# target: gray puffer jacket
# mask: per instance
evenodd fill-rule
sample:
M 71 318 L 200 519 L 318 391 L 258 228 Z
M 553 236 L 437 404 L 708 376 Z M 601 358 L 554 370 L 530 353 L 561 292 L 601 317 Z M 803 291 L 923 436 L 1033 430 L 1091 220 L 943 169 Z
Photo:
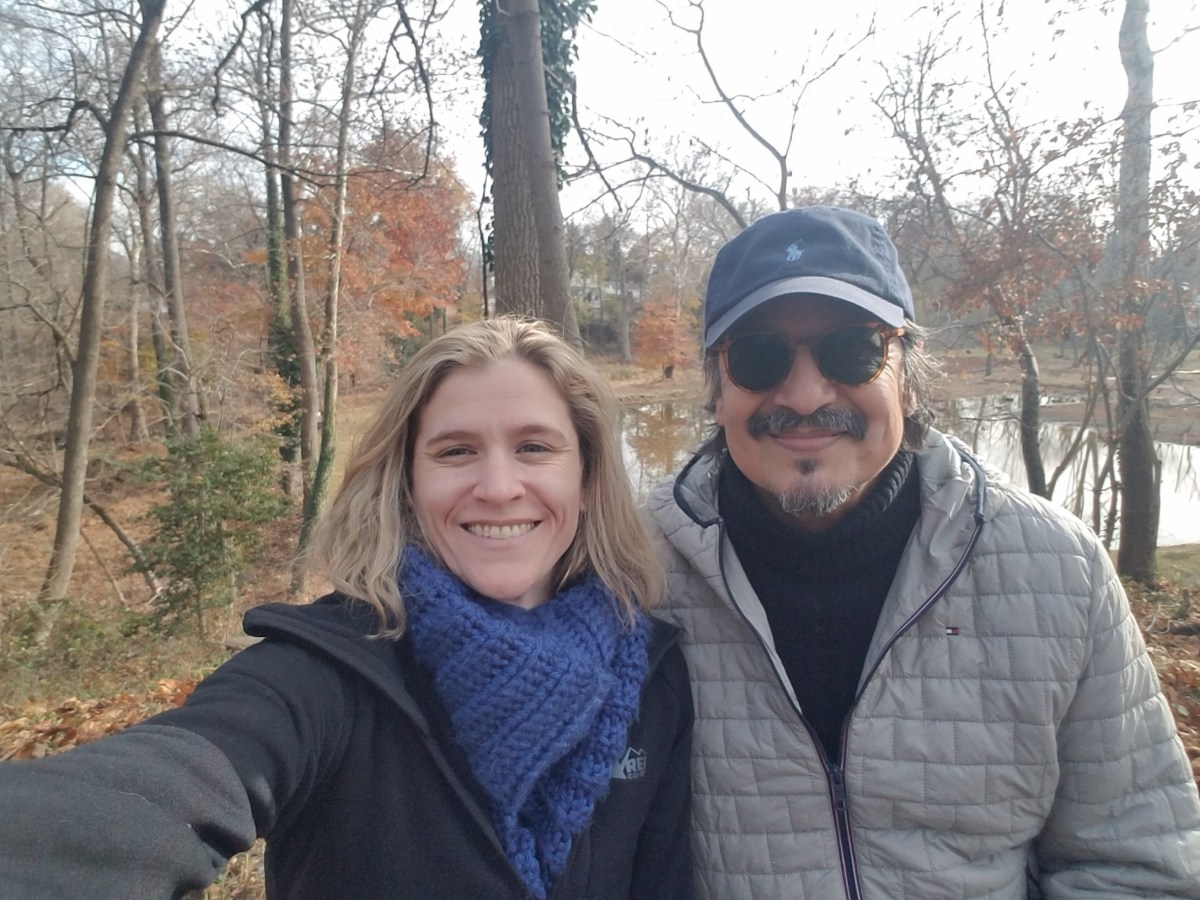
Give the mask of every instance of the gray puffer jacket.
M 669 606 L 660 613 L 683 627 L 695 701 L 693 846 L 698 897 L 714 900 L 926 900 L 1156 897 L 1200 898 L 1200 799 L 1171 715 L 1108 554 L 1086 527 L 1069 514 L 983 470 L 957 443 L 933 431 L 918 459 L 923 509 L 876 626 L 853 710 L 844 726 L 841 760 L 827 760 L 806 723 L 778 657 L 764 611 L 725 535 L 716 503 L 716 463 L 697 457 L 672 484 L 656 487 L 649 500 L 670 572 Z

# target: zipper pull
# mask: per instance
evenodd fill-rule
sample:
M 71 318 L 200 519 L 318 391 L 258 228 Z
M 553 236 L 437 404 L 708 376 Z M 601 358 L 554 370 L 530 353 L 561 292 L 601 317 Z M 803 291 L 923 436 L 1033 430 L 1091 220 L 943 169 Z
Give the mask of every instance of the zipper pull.
M 835 764 L 831 766 L 830 773 L 832 786 L 834 807 L 836 812 L 841 815 L 846 815 L 848 812 L 848 804 L 846 788 L 844 778 L 844 774 L 840 766 Z

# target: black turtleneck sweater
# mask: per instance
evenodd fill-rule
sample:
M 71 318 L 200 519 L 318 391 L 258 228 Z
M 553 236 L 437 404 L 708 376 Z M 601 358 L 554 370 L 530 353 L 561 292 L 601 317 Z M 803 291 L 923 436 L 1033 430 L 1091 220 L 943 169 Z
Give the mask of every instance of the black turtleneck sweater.
M 731 541 L 768 618 L 776 648 L 805 717 L 816 732 L 831 762 L 839 760 L 842 726 L 854 702 L 857 686 L 876 624 L 904 548 L 920 513 L 920 486 L 913 454 L 902 450 L 884 470 L 869 493 L 828 530 L 815 533 L 794 529 L 773 515 L 751 482 L 726 455 L 719 483 L 719 506 Z

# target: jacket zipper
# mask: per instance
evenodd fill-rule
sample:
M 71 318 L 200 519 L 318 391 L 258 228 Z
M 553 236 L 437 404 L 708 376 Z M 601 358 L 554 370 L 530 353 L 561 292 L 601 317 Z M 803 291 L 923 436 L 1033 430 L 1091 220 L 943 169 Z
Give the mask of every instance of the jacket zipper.
M 850 813 L 844 773 L 849 727 L 855 707 L 886 654 L 902 634 L 912 627 L 927 610 L 942 597 L 960 575 L 972 555 L 982 530 L 984 520 L 981 509 L 977 508 L 975 518 L 975 528 L 964 551 L 947 577 L 906 621 L 893 634 L 884 645 L 875 662 L 862 682 L 863 688 L 856 696 L 843 724 L 841 746 L 841 760 L 837 763 L 830 762 L 817 735 L 797 704 L 792 702 L 799 720 L 808 732 L 825 771 L 839 854 L 843 884 L 848 900 L 863 900 L 850 823 Z M 746 616 L 729 585 L 722 550 L 725 541 L 724 518 L 718 518 L 716 523 L 719 529 L 718 558 L 723 583 L 727 594 L 741 618 L 755 635 L 764 652 L 769 652 L 764 640 Z M 782 677 L 772 664 L 778 685 L 787 693 Z
M 846 895 L 851 900 L 861 900 L 861 890 L 859 884 L 859 876 L 850 826 L 848 800 L 844 777 L 844 770 L 841 765 L 825 763 L 826 773 L 830 791 L 843 883 Z M 824 753 L 822 749 L 821 754 L 824 763 Z

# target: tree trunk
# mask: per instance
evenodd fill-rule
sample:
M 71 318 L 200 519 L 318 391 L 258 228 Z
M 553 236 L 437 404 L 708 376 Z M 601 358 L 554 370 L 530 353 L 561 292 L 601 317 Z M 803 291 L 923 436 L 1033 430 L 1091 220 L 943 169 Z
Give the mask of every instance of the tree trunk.
M 319 453 L 314 473 L 313 486 L 303 512 L 297 565 L 293 566 L 292 587 L 294 592 L 301 593 L 306 567 L 299 561 L 312 529 L 320 513 L 331 476 L 336 452 L 336 420 L 338 389 L 337 347 L 340 280 L 344 249 L 344 232 L 350 151 L 349 136 L 353 116 L 358 53 L 364 33 L 367 15 L 364 3 L 358 0 L 352 20 L 342 81 L 335 168 L 335 187 L 328 247 L 329 258 L 324 309 L 324 325 L 321 343 L 321 355 L 324 365 L 324 385 Z
M 495 281 L 495 311 L 499 314 L 541 316 L 538 258 L 530 185 L 525 174 L 525 164 L 515 82 L 513 46 L 506 30 L 495 55 L 492 78 L 487 87 L 491 96 L 492 163 L 494 216 L 493 246 Z
M 158 197 L 163 271 L 163 283 L 173 348 L 173 381 L 178 387 L 180 432 L 189 440 L 199 436 L 202 411 L 193 364 L 181 272 L 181 260 L 174 200 L 171 139 L 167 136 L 168 123 L 163 92 L 161 46 L 155 39 L 149 50 L 147 65 L 147 103 L 154 131 L 156 187 Z
M 1147 39 L 1148 0 L 1127 0 L 1119 35 L 1120 53 L 1128 84 L 1127 100 L 1121 114 L 1123 133 L 1119 173 L 1118 204 L 1113 245 L 1116 278 L 1124 297 L 1124 313 L 1136 326 L 1120 331 L 1118 354 L 1118 408 L 1120 415 L 1119 461 L 1121 505 L 1117 566 L 1119 573 L 1147 584 L 1156 578 L 1156 556 L 1160 506 L 1159 462 L 1154 451 L 1145 387 L 1147 371 L 1142 346 L 1144 337 L 1145 291 L 1138 288 L 1146 282 L 1150 247 L 1149 195 L 1151 151 L 1151 114 L 1153 103 L 1153 58 Z
M 66 441 L 62 477 L 62 491 L 51 558 L 38 598 L 48 602 L 66 598 L 79 541 L 99 360 L 110 265 L 110 244 L 114 199 L 130 114 L 141 88 L 140 77 L 163 15 L 166 0 L 140 0 L 142 23 L 124 70 L 122 81 L 105 126 L 104 145 L 96 177 L 92 216 L 88 237 L 82 294 L 78 351 L 73 366 L 73 383 L 66 427 Z
M 1045 469 L 1040 447 L 1040 379 L 1037 359 L 1022 328 L 1017 323 L 1014 341 L 1016 354 L 1022 374 L 1020 420 L 1020 439 L 1022 454 L 1029 490 L 1037 496 L 1048 497 Z
M 512 190 L 516 185 L 496 179 L 496 237 L 507 227 L 518 228 L 515 239 L 520 240 L 522 254 L 536 259 L 537 282 L 534 298 L 541 317 L 559 326 L 568 339 L 579 344 L 578 328 L 570 298 L 565 232 L 559 198 L 557 166 L 552 144 L 541 39 L 541 19 L 537 0 L 513 0 L 499 13 L 505 39 L 498 53 L 493 82 L 493 116 L 504 116 L 503 152 L 516 155 L 516 159 L 509 158 L 505 167 L 508 173 L 522 172 L 529 194 L 528 216 L 522 206 L 515 221 L 501 222 L 500 189 Z M 501 247 L 497 246 L 497 295 L 502 295 L 499 263 Z M 500 163 L 501 140 L 493 148 L 493 161 Z M 501 109 L 506 104 L 515 104 L 515 111 Z M 506 131 L 510 128 L 516 129 L 515 137 Z
M 138 443 L 149 439 L 149 431 L 142 402 L 142 390 L 140 374 L 138 296 L 133 290 L 128 292 L 126 311 L 125 371 L 127 397 L 124 407 L 129 416 L 128 440 L 132 443 Z M 131 269 L 134 273 L 138 272 L 140 264 L 140 253 L 136 243 L 131 243 L 130 258 Z
M 278 153 L 281 170 L 281 192 L 290 297 L 290 312 L 301 391 L 299 441 L 304 504 L 310 505 L 317 450 L 320 395 L 312 330 L 307 311 L 301 233 L 291 152 L 293 104 L 292 95 L 291 54 L 292 21 L 294 0 L 283 0 L 280 42 L 280 132 Z
M 138 141 L 135 167 L 136 203 L 142 242 L 142 275 L 146 288 L 148 302 L 151 313 L 151 337 L 155 356 L 157 393 L 169 432 L 173 433 L 177 430 L 174 419 L 176 394 L 171 373 L 172 363 L 163 322 L 167 315 L 165 298 L 160 277 L 161 271 L 152 208 L 151 190 L 148 175 L 150 164 L 145 144 Z
M 272 78 L 275 27 L 261 28 L 255 66 L 251 72 L 256 89 L 262 130 L 261 157 L 264 162 L 266 237 L 266 280 L 271 312 L 267 338 L 267 358 L 263 367 L 271 366 L 287 388 L 287 398 L 275 404 L 280 420 L 274 431 L 280 440 L 279 450 L 281 461 L 280 486 L 285 496 L 294 497 L 296 485 L 296 466 L 299 456 L 299 372 L 295 350 L 285 258 L 286 252 L 275 124 L 276 96 Z

